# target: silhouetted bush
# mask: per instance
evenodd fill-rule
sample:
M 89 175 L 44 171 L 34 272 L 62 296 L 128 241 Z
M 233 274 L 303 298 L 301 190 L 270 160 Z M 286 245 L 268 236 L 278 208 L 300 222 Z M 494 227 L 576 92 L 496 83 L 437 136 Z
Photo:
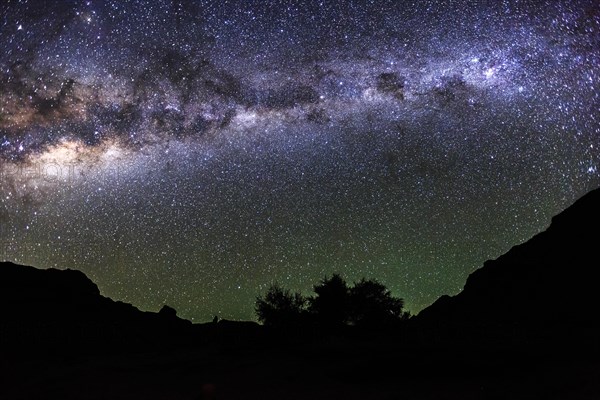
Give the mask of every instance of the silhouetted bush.
M 386 286 L 375 280 L 368 280 L 364 278 L 350 287 L 340 275 L 335 274 L 328 278 L 322 279 L 319 284 L 314 286 L 314 297 L 306 298 L 298 293 L 292 293 L 276 284 L 270 287 L 264 297 L 257 297 L 255 310 L 259 321 L 267 325 L 284 325 L 313 323 L 324 328 L 335 328 L 347 325 L 353 325 L 363 327 L 379 327 L 390 326 L 409 318 L 411 314 L 403 311 L 404 301 L 400 298 L 394 297 Z
M 404 301 L 400 298 L 393 297 L 389 289 L 381 283 L 375 280 L 366 280 L 363 278 L 350 289 L 350 322 L 355 325 L 360 326 L 376 326 L 389 325 L 400 320 L 408 317 L 408 314 L 403 312 Z
M 348 286 L 344 279 L 338 274 L 334 274 L 331 278 L 324 278 L 318 285 L 314 286 L 315 296 L 309 299 L 309 311 L 317 323 L 327 326 L 337 326 L 342 325 L 348 322 L 350 315 L 350 295 Z
M 259 321 L 267 325 L 287 325 L 301 323 L 302 316 L 305 312 L 306 299 L 300 293 L 291 293 L 289 290 L 281 288 L 278 284 L 274 284 L 269 287 L 264 297 L 260 296 L 256 299 L 255 311 Z

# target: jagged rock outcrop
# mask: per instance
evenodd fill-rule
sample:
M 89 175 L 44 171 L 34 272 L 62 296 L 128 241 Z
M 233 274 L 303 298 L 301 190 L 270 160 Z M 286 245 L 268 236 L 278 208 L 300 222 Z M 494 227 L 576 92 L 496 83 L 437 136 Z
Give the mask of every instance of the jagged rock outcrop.
M 125 346 L 140 345 L 159 342 L 165 338 L 173 338 L 186 333 L 192 324 L 173 315 L 165 316 L 157 313 L 143 312 L 129 304 L 112 300 L 101 295 L 99 289 L 84 273 L 75 270 L 41 269 L 9 263 L 0 263 L 0 349 L 65 348 L 72 350 L 88 346 L 96 347 L 121 345 Z
M 487 261 L 483 267 L 470 275 L 462 292 L 455 296 L 443 296 L 416 317 L 414 322 L 421 325 L 458 326 L 481 325 L 525 328 L 580 327 L 600 326 L 597 314 L 600 304 L 600 295 L 598 291 L 598 273 L 600 266 L 600 243 L 598 231 L 600 227 L 600 188 L 584 196 L 563 212 L 553 218 L 549 228 L 521 245 L 516 246 L 496 260 Z

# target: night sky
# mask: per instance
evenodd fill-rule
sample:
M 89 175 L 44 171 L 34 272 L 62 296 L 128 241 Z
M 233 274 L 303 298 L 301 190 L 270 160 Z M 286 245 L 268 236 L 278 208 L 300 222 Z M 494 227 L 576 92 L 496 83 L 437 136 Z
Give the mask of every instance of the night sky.
M 443 294 L 459 293 L 469 273 L 547 227 L 551 217 L 600 183 L 600 7 L 596 1 L 286 1 L 3 1 L 0 7 L 0 258 L 40 267 L 79 268 L 95 281 L 104 295 L 156 312 L 165 303 L 177 309 L 180 316 L 199 322 L 218 316 L 233 319 L 253 319 L 254 298 L 275 281 L 306 294 L 321 277 L 338 271 L 351 282 L 362 277 L 377 278 L 403 299 L 414 314 Z

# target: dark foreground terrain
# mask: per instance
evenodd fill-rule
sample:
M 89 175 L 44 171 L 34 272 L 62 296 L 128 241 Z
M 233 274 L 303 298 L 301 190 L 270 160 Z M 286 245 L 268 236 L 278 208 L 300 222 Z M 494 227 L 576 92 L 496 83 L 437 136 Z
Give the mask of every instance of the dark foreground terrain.
M 95 284 L 78 271 L 43 270 L 6 263 L 0 265 L 0 399 L 356 399 L 600 399 L 600 335 L 598 277 L 600 250 L 597 231 L 600 226 L 600 190 L 595 190 L 553 219 L 549 229 L 474 272 L 459 295 L 452 297 L 445 296 L 407 322 L 386 330 L 348 327 L 334 331 L 306 326 L 267 328 L 251 322 L 229 322 L 194 325 L 176 317 L 174 310 L 165 308 L 159 313 L 144 313 L 129 305 L 102 297 Z
M 525 346 L 504 346 L 479 351 L 467 350 L 468 342 L 452 348 L 420 345 L 390 337 L 385 340 L 345 340 L 333 339 L 311 344 L 285 343 L 267 345 L 247 342 L 185 347 L 170 351 L 150 350 L 132 354 L 79 355 L 13 363 L 6 362 L 3 369 L 2 399 L 198 399 L 207 398 L 230 399 L 276 399 L 280 398 L 301 399 L 597 399 L 600 392 L 600 365 L 597 351 L 591 353 L 584 346 L 543 343 L 547 350 Z

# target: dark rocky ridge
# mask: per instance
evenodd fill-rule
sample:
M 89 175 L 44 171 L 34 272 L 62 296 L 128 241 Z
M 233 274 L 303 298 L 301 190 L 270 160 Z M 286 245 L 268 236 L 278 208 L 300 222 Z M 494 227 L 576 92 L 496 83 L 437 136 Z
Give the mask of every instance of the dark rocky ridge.
M 101 295 L 97 286 L 81 272 L 76 270 L 38 269 L 6 262 L 0 264 L 0 349 L 20 351 L 24 350 L 49 352 L 56 351 L 91 349 L 101 351 L 105 348 L 118 349 L 120 344 L 125 348 L 148 345 L 175 335 L 181 335 L 189 330 L 191 323 L 181 319 L 170 313 L 142 312 L 130 304 L 114 301 Z
M 443 296 L 417 316 L 414 322 L 419 325 L 463 325 L 482 325 L 491 327 L 550 328 L 558 326 L 585 327 L 596 327 L 600 325 L 597 314 L 600 304 L 600 297 L 597 292 L 600 252 L 598 230 L 600 226 L 600 189 L 596 189 L 582 197 L 570 207 L 553 218 L 549 228 L 523 244 L 514 247 L 496 260 L 487 261 L 484 266 L 470 275 L 462 292 L 455 296 Z

